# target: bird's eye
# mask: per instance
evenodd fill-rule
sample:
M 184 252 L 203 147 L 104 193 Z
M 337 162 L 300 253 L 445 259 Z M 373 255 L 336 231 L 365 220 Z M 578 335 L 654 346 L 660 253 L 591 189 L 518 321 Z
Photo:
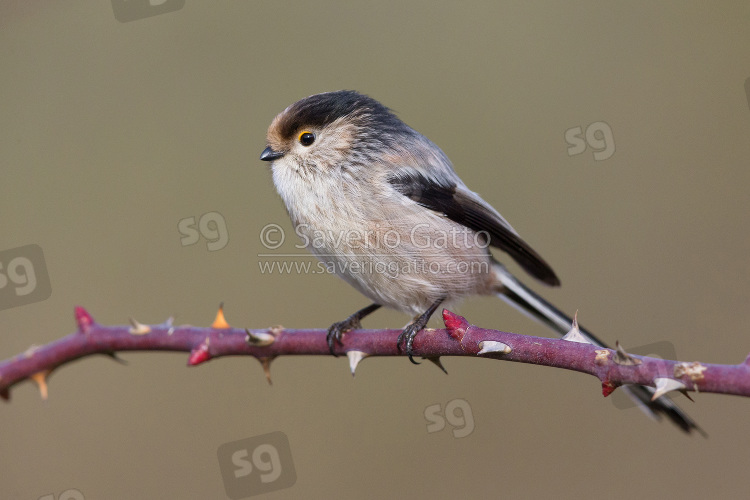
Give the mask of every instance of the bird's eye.
M 312 145 L 315 140 L 315 135 L 312 133 L 308 131 L 303 131 L 299 136 L 299 142 L 304 146 L 308 146 Z

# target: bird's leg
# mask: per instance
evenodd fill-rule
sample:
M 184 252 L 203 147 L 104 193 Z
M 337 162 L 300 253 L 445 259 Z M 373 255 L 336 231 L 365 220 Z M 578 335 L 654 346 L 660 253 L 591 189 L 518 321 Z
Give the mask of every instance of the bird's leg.
M 334 352 L 334 342 L 336 342 L 340 345 L 342 345 L 342 334 L 351 330 L 361 328 L 361 320 L 382 306 L 379 304 L 374 303 L 356 312 L 343 321 L 335 323 L 328 329 L 327 338 L 329 349 L 332 355 L 337 356 Z
M 424 328 L 435 311 L 445 299 L 444 297 L 434 302 L 422 315 L 415 318 L 413 322 L 405 327 L 405 328 L 399 336 L 397 342 L 397 348 L 401 351 L 400 344 L 405 341 L 406 347 L 406 351 L 410 361 L 414 364 L 420 364 L 414 360 L 412 350 L 413 341 L 419 331 L 420 331 Z

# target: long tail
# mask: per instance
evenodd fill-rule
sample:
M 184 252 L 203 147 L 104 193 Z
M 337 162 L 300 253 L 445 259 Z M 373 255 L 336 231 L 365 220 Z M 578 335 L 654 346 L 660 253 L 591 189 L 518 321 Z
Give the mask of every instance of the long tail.
M 503 300 L 529 317 L 549 327 L 562 337 L 571 329 L 572 319 L 563 313 L 519 281 L 501 264 L 495 263 L 495 270 L 504 287 L 497 295 Z M 667 396 L 662 396 L 654 401 L 650 400 L 656 390 L 648 386 L 628 385 L 622 387 L 646 414 L 659 421 L 663 415 L 667 417 L 685 432 L 690 433 L 694 430 L 705 436 L 705 432 Z M 608 346 L 591 333 L 579 325 L 580 332 L 592 343 L 602 348 Z

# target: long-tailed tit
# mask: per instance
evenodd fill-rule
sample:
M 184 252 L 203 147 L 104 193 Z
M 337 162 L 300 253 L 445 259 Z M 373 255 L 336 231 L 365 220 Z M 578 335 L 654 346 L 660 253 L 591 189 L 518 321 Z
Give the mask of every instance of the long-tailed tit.
M 267 146 L 259 158 L 272 164 L 273 180 L 295 226 L 310 251 L 337 274 L 374 303 L 330 327 L 327 339 L 332 354 L 346 331 L 359 328 L 361 319 L 384 305 L 415 317 L 397 339 L 413 362 L 413 340 L 439 306 L 477 295 L 497 295 L 518 309 L 564 335 L 570 328 L 572 320 L 517 280 L 493 257 L 488 247 L 494 247 L 508 254 L 527 272 L 550 287 L 561 284 L 551 268 L 491 205 L 465 186 L 440 148 L 403 122 L 378 101 L 354 91 L 337 91 L 310 96 L 289 106 L 274 119 L 267 132 Z M 646 411 L 656 416 L 665 414 L 687 432 L 698 426 L 666 396 L 651 402 L 652 388 L 632 385 L 629 390 Z M 580 329 L 593 344 L 605 345 L 588 331 Z

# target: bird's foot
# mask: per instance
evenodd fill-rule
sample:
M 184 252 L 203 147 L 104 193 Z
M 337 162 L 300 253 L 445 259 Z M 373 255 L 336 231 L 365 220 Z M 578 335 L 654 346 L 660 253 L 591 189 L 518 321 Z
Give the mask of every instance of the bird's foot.
M 421 364 L 413 359 L 413 343 L 416 336 L 426 325 L 427 321 L 423 321 L 421 317 L 410 324 L 406 326 L 398 338 L 397 343 L 397 347 L 400 353 L 401 351 L 401 344 L 404 343 L 406 352 L 410 361 L 414 364 Z
M 339 345 L 343 345 L 342 338 L 343 334 L 352 330 L 361 328 L 361 324 L 360 320 L 355 314 L 345 320 L 337 322 L 330 326 L 326 337 L 330 353 L 335 356 L 337 356 L 334 351 L 334 343 L 338 343 Z

